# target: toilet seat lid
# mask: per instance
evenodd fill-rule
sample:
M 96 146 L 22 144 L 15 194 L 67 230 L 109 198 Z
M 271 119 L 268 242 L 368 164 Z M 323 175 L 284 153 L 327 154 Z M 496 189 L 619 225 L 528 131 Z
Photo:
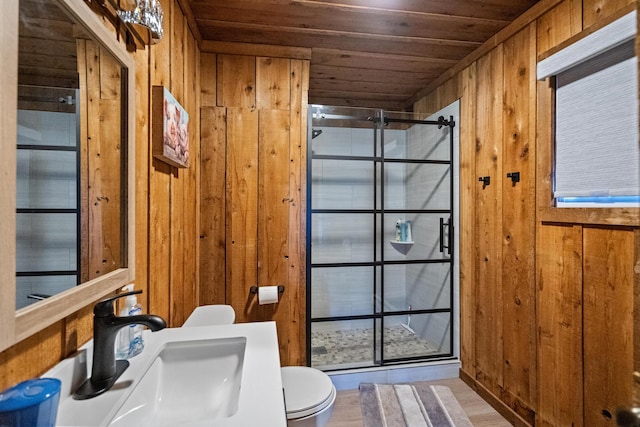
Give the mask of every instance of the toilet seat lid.
M 282 379 L 285 398 L 287 417 L 289 419 L 301 418 L 318 412 L 333 402 L 335 398 L 335 389 L 328 375 L 314 368 L 297 366 L 290 366 L 281 368 Z

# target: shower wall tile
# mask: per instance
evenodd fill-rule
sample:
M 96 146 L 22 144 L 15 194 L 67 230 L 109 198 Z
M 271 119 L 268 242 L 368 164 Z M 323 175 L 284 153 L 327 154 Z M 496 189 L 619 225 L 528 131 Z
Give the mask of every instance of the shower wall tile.
M 346 131 L 348 130 L 351 136 L 351 155 L 357 156 L 374 157 L 374 136 L 377 133 L 372 129 L 359 129 L 343 129 Z M 377 132 L 378 136 L 379 132 Z
M 436 313 L 432 314 L 425 314 L 412 316 L 412 320 L 411 325 L 417 335 L 426 340 L 440 352 L 443 353 L 447 353 L 451 351 L 450 344 L 451 325 L 449 313 Z
M 16 309 L 19 309 L 38 301 L 27 298 L 28 295 L 35 293 L 47 295 L 54 295 L 74 287 L 77 283 L 77 276 L 46 276 L 42 277 L 16 277 Z
M 323 131 L 322 133 L 311 141 L 312 147 L 312 153 L 315 155 L 350 155 L 351 149 L 351 135 L 348 129 L 335 128 L 331 127 L 316 128 Z
M 371 262 L 373 258 L 373 216 L 368 214 L 313 214 L 312 219 L 312 263 L 366 262 Z
M 400 159 L 406 158 L 407 154 L 407 132 L 404 130 L 385 130 L 384 135 L 384 154 L 385 158 Z
M 76 134 L 77 122 L 76 115 L 72 113 L 51 112 L 28 110 L 18 110 L 17 117 L 17 143 L 29 145 L 51 145 L 68 146 L 72 147 L 77 145 Z
M 77 156 L 75 152 L 66 152 L 26 150 L 17 150 L 17 198 L 16 202 L 18 208 L 57 208 L 61 209 L 70 208 L 76 208 L 77 202 Z
M 319 297 L 312 300 L 312 317 L 348 316 L 353 315 L 369 314 L 373 313 L 372 289 L 373 283 L 373 269 L 369 267 L 337 267 L 335 268 L 315 268 L 312 272 L 312 298 Z
M 451 308 L 451 287 L 450 283 L 451 277 L 451 272 L 448 264 L 413 264 L 408 266 L 406 271 L 407 285 L 407 295 L 411 296 L 410 301 L 414 309 L 426 309 Z

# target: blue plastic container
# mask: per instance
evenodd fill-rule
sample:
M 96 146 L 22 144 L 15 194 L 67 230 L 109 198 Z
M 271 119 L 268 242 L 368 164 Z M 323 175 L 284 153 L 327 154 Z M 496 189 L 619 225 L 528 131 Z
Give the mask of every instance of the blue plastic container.
M 55 427 L 60 392 L 61 381 L 53 378 L 38 378 L 25 381 L 0 393 L 0 427 Z

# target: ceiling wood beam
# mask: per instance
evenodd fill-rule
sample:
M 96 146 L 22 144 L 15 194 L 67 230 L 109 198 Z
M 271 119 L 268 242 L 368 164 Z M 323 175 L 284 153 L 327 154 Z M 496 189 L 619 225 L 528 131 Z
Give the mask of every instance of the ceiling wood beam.
M 405 105 L 406 105 L 404 101 L 399 102 L 386 100 L 374 100 L 358 99 L 356 103 L 351 99 L 347 99 L 340 97 L 318 96 L 313 98 L 313 103 L 310 99 L 310 103 L 315 104 L 337 106 L 355 107 L 384 109 L 390 111 L 402 111 Z
M 312 56 L 311 48 L 308 48 L 250 43 L 226 42 L 205 40 L 202 43 L 201 51 L 209 53 L 214 53 L 244 55 L 260 56 L 310 60 Z
M 299 28 L 321 30 L 345 31 L 364 34 L 381 34 L 422 38 L 447 39 L 481 42 L 506 26 L 509 21 L 473 18 L 450 15 L 392 11 L 376 9 L 366 9 L 340 5 L 289 3 L 279 6 L 273 2 L 251 2 L 251 7 L 242 6 L 242 1 L 236 1 L 210 7 L 192 7 L 197 22 L 210 20 L 268 25 L 273 29 Z M 332 19 L 326 19 L 328 15 Z
M 400 102 L 404 102 L 407 98 L 407 96 L 402 94 L 388 93 L 373 93 L 367 92 L 345 91 L 336 91 L 320 89 L 315 90 L 310 88 L 309 93 L 310 103 L 316 103 L 311 100 L 316 97 L 323 97 L 340 98 L 351 99 L 374 100 L 384 101 L 385 100 Z
M 224 21 L 198 20 L 204 38 L 208 40 L 229 41 L 238 41 L 248 43 L 262 43 L 276 45 L 293 45 L 303 47 L 318 47 L 378 53 L 386 53 L 393 52 L 400 55 L 427 56 L 435 58 L 448 59 L 460 59 L 479 47 L 482 43 L 450 40 L 444 40 L 371 34 L 358 34 L 345 31 L 319 30 L 296 28 L 279 29 L 275 30 L 271 25 L 232 23 Z
M 304 3 L 327 3 L 345 6 L 356 6 L 366 8 L 372 8 L 411 12 L 417 12 L 448 15 L 452 15 L 452 7 L 450 3 L 442 0 L 324 0 L 320 1 L 314 0 L 298 0 L 295 2 Z M 487 0 L 480 2 L 476 0 L 456 0 L 455 9 L 455 14 L 469 17 L 511 21 L 530 7 L 530 1 L 526 0 Z
M 369 69 L 342 67 L 334 67 L 322 65 L 312 65 L 310 75 L 312 79 L 332 79 L 346 81 L 355 81 L 378 82 L 380 83 L 396 81 L 407 81 L 416 82 L 421 88 L 426 86 L 432 80 L 442 74 L 442 70 L 430 73 L 424 72 L 409 72 L 390 70 Z
M 312 51 L 312 64 L 317 65 L 329 65 L 337 67 L 366 68 L 371 68 L 372 61 L 376 63 L 376 69 L 403 71 L 422 71 L 429 68 L 435 68 L 446 69 L 458 63 L 460 61 L 453 59 L 432 58 L 424 56 L 415 56 L 375 53 L 369 52 L 346 51 L 335 49 L 314 48 Z
M 310 91 L 325 91 L 365 93 L 374 95 L 381 94 L 385 96 L 391 93 L 395 95 L 401 95 L 405 99 L 411 97 L 419 88 L 419 86 L 413 85 L 404 85 L 400 83 L 389 82 L 385 83 L 367 82 L 341 81 L 335 80 L 319 79 L 313 81 L 310 87 Z

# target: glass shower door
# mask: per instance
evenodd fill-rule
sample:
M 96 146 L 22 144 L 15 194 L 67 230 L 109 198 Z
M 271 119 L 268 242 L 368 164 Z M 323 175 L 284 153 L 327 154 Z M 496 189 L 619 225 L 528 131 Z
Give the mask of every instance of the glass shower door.
M 452 216 L 451 144 L 446 119 L 441 123 L 418 120 L 410 115 L 340 107 L 312 106 L 310 112 L 308 222 L 310 226 L 307 273 L 308 351 L 311 366 L 327 370 L 375 366 L 452 356 L 452 284 L 451 229 L 448 225 Z

